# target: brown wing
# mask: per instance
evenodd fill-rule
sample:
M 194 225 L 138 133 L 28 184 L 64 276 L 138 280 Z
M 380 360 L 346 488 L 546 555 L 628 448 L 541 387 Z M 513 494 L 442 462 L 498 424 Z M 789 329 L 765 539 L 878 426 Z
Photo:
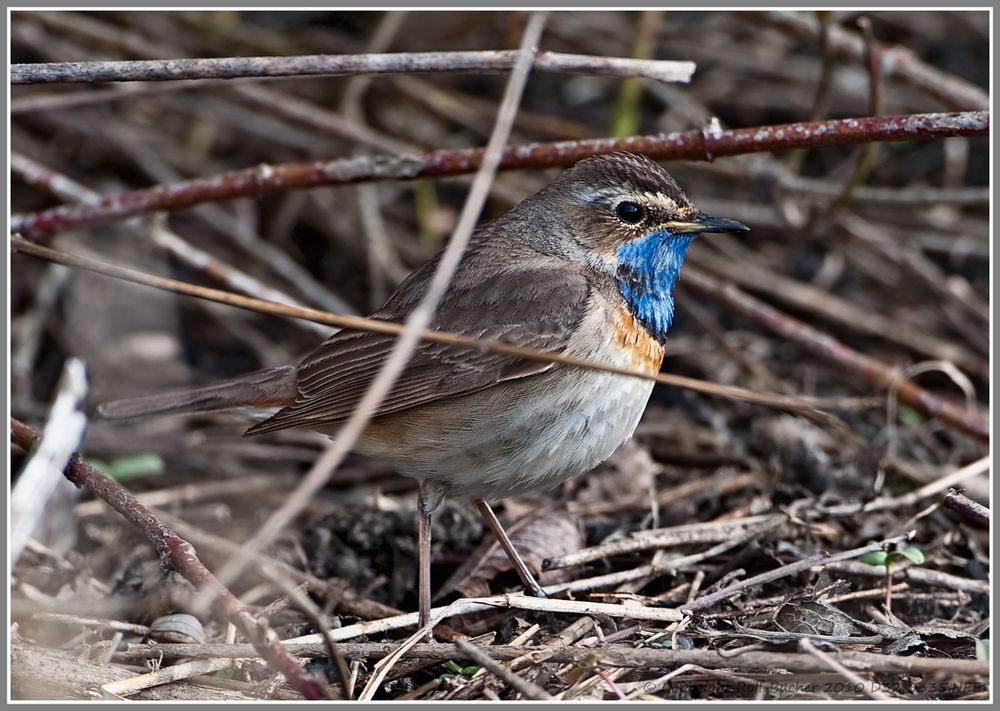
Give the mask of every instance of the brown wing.
M 513 344 L 545 351 L 561 352 L 584 315 L 589 289 L 586 279 L 565 262 L 535 253 L 532 259 L 497 261 L 497 254 L 487 255 L 488 247 L 468 255 L 441 305 L 431 328 L 479 338 L 497 338 Z M 288 428 L 309 428 L 337 423 L 349 417 L 383 365 L 395 341 L 395 336 L 346 330 L 335 334 L 299 364 L 297 372 L 298 395 L 295 402 L 247 431 L 248 435 Z M 407 366 L 376 412 L 377 416 L 480 390 L 512 378 L 522 377 L 546 370 L 550 365 L 504 354 L 457 348 L 440 344 L 420 342 Z M 418 301 L 437 261 L 433 260 L 413 274 L 373 318 L 402 322 Z M 503 271 L 485 276 L 478 263 L 504 264 Z

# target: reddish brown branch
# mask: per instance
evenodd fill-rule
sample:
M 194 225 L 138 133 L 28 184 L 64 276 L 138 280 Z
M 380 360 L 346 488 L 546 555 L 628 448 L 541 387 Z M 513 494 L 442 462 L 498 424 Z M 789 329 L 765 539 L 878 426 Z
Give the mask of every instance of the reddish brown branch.
M 74 454 L 64 472 L 66 478 L 78 486 L 85 487 L 102 499 L 139 529 L 157 551 L 164 565 L 178 572 L 198 588 L 212 591 L 214 608 L 234 625 L 250 641 L 257 653 L 308 699 L 323 699 L 328 697 L 321 688 L 305 671 L 296 658 L 291 656 L 274 633 L 267 626 L 260 623 L 254 616 L 199 560 L 193 547 L 178 536 L 122 486 L 92 467 L 78 454 Z M 39 438 L 38 433 L 15 418 L 11 418 L 11 442 L 25 451 L 31 450 Z
M 566 166 L 591 155 L 625 151 L 647 155 L 658 160 L 711 160 L 716 157 L 767 151 L 870 143 L 876 141 L 917 140 L 957 136 L 986 136 L 989 132 L 989 111 L 943 114 L 919 114 L 885 117 L 870 117 L 756 127 L 721 131 L 693 131 L 612 139 L 536 143 L 506 148 L 499 168 L 504 170 Z M 10 230 L 33 236 L 114 220 L 152 211 L 178 209 L 203 202 L 256 196 L 269 191 L 355 183 L 378 180 L 395 180 L 458 175 L 475 172 L 482 158 L 482 148 L 454 150 L 441 149 L 413 157 L 367 157 L 255 167 L 182 182 L 108 196 L 93 204 L 61 206 L 39 212 L 12 216 Z
M 873 386 L 884 389 L 895 388 L 898 398 L 928 416 L 936 418 L 987 443 L 990 436 L 989 422 L 984 418 L 945 400 L 901 377 L 901 372 L 875 359 L 854 350 L 832 337 L 776 309 L 731 285 L 716 279 L 702 271 L 689 265 L 682 276 L 682 284 L 723 304 L 734 311 L 803 346 L 812 353 L 840 368 L 856 374 Z

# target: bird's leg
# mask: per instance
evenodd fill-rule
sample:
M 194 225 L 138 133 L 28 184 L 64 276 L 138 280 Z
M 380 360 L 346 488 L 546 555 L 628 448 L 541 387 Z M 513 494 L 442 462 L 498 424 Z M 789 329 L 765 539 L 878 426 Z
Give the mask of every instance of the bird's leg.
M 526 588 L 535 597 L 546 597 L 545 593 L 537 582 L 524 561 L 500 523 L 492 509 L 485 500 L 480 499 L 473 502 L 508 557 Z
M 418 562 L 419 567 L 418 582 L 419 618 L 418 626 L 422 628 L 429 622 L 431 605 L 430 574 L 430 555 L 432 512 L 424 510 L 422 506 L 419 513 Z
M 428 480 L 423 480 L 420 484 L 418 496 L 418 515 L 419 519 L 418 538 L 418 625 L 421 629 L 430 621 L 431 601 L 431 538 L 432 516 L 433 512 L 440 503 L 443 497 L 441 489 Z M 427 636 L 428 641 L 433 641 L 433 633 L 428 631 Z

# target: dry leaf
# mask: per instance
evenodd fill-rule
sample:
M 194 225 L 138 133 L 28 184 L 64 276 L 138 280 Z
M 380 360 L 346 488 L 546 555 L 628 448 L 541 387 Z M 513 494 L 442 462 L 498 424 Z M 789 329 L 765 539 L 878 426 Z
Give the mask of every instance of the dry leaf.
M 582 548 L 585 544 L 584 537 L 577 520 L 562 512 L 548 512 L 523 518 L 506 528 L 515 548 L 519 551 L 529 568 L 543 586 L 563 581 L 567 571 L 563 570 L 540 572 L 542 563 L 547 558 L 564 555 Z M 438 591 L 436 597 L 440 598 L 456 590 L 469 598 L 490 595 L 489 583 L 498 575 L 513 569 L 507 555 L 491 536 L 475 552 L 464 565 L 460 567 Z

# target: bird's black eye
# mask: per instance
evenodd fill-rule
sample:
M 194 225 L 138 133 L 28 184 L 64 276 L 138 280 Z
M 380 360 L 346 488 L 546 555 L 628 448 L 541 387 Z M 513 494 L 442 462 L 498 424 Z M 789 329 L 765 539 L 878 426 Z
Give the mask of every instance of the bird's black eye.
M 630 224 L 636 224 L 643 220 L 645 213 L 644 209 L 635 203 L 628 201 L 622 201 L 616 207 L 616 215 L 621 221 Z

